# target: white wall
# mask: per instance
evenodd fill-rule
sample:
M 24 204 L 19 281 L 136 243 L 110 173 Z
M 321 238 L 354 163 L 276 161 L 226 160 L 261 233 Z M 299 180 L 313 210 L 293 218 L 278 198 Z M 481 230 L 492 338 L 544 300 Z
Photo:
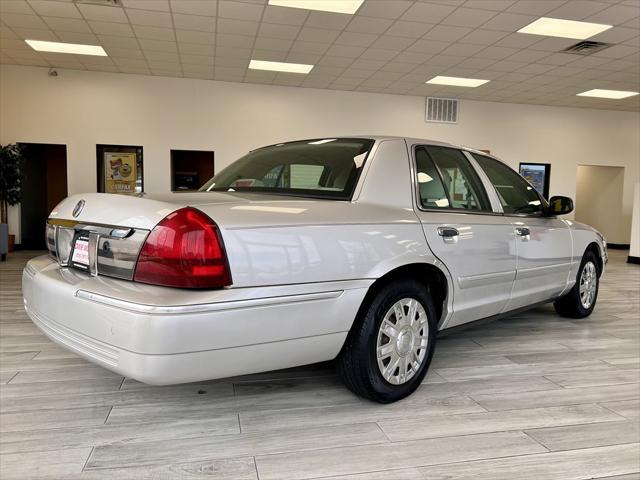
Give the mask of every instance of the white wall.
M 334 135 L 383 134 L 431 138 L 489 150 L 517 168 L 519 162 L 552 162 L 551 193 L 575 197 L 577 164 L 622 166 L 626 168 L 622 211 L 628 238 L 634 184 L 639 175 L 640 141 L 640 117 L 639 113 L 466 101 L 462 101 L 459 123 L 455 125 L 424 123 L 424 97 L 401 96 L 230 83 L 201 80 L 65 70 L 59 70 L 59 77 L 48 77 L 46 68 L 2 65 L 0 69 L 0 142 L 67 143 L 69 194 L 96 190 L 95 144 L 128 144 L 144 146 L 145 188 L 147 192 L 169 191 L 170 149 L 192 149 L 215 150 L 216 171 L 252 148 L 284 140 Z
M 579 221 L 593 226 L 603 233 L 609 243 L 620 244 L 629 244 L 629 226 L 624 224 L 621 210 L 625 169 L 620 167 L 583 165 L 579 165 L 577 169 L 575 208 L 575 219 Z
M 640 183 L 636 183 L 634 191 L 633 210 L 632 217 L 631 236 L 629 256 L 633 257 L 640 258 Z

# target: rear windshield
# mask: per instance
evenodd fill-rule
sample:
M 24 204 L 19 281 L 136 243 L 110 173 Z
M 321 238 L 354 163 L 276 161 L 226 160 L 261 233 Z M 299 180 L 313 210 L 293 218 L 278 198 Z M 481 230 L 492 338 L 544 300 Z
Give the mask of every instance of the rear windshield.
M 255 150 L 242 157 L 221 171 L 205 184 L 199 191 L 239 191 L 260 192 L 340 199 L 350 199 L 352 195 L 366 159 L 373 145 L 374 140 L 347 138 L 329 138 L 324 139 L 299 141 L 279 144 Z

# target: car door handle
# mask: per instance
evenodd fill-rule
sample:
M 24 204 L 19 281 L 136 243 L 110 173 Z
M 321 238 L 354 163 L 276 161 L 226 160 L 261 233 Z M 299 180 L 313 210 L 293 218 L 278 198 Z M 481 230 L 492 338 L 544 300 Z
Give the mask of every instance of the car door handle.
M 517 235 L 521 237 L 523 241 L 529 241 L 530 239 L 530 229 L 527 227 L 516 227 L 515 230 Z
M 440 235 L 445 243 L 457 243 L 459 234 L 459 231 L 453 227 L 442 226 L 437 228 L 438 235 Z

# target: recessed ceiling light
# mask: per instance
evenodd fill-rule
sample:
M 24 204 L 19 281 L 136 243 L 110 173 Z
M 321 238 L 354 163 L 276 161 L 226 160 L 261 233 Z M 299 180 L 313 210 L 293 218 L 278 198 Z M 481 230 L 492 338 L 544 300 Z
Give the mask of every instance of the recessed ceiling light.
M 358 10 L 364 1 L 365 0 L 269 0 L 269 5 L 320 11 L 348 14 L 352 15 Z
M 465 87 L 477 87 L 484 84 L 489 82 L 489 80 L 466 78 L 456 77 L 440 76 L 436 76 L 424 83 L 430 84 L 445 85 Z
M 521 33 L 540 35 L 584 40 L 611 28 L 611 25 L 584 22 L 544 17 L 542 17 L 517 31 Z
M 252 59 L 249 65 L 249 69 L 275 71 L 293 73 L 307 74 L 313 69 L 314 65 L 301 64 L 293 63 L 277 62 L 257 60 Z
M 576 96 L 595 97 L 599 98 L 616 99 L 621 99 L 626 98 L 640 94 L 640 92 L 626 91 L 611 90 L 603 89 L 593 89 L 591 90 L 576 94 L 578 95 Z
M 24 40 L 27 44 L 37 51 L 74 54 L 101 56 L 107 56 L 107 54 L 101 46 L 78 44 L 55 42 L 32 40 Z

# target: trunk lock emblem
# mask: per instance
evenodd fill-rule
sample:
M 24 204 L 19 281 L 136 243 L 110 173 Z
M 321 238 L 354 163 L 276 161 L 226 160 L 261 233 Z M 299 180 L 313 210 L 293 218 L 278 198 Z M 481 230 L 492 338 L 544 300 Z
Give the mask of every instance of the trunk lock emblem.
M 72 214 L 74 218 L 79 216 L 79 215 L 83 209 L 85 204 L 85 200 L 80 200 L 75 206 L 72 212 Z

